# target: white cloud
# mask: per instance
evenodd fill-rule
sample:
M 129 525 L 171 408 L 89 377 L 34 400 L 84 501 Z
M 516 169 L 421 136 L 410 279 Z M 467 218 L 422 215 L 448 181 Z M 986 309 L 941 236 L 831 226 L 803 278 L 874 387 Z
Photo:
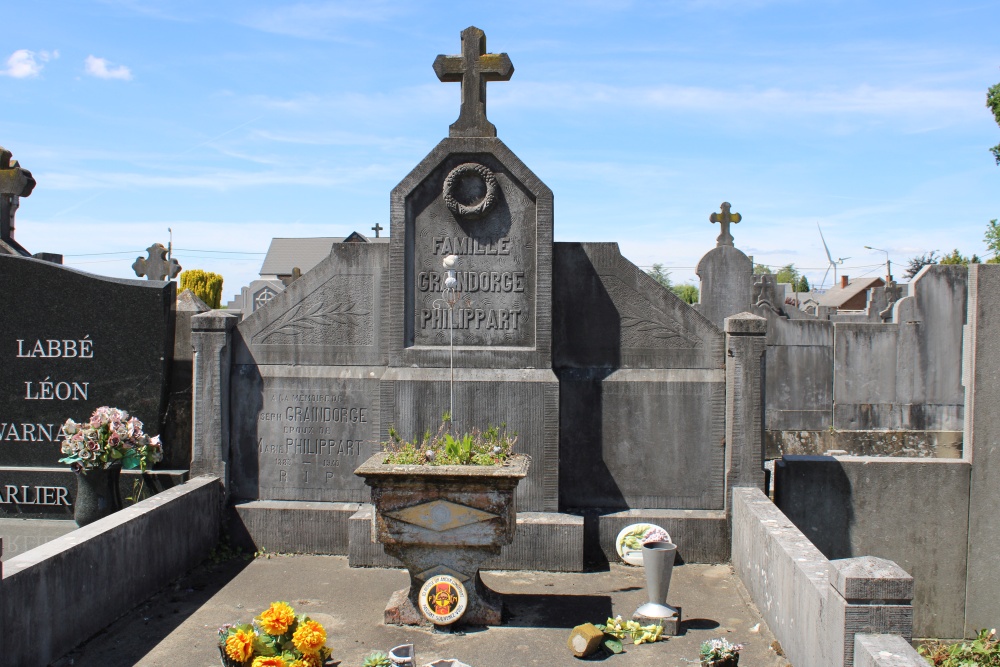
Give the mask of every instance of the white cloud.
M 132 80 L 132 74 L 130 70 L 127 66 L 121 65 L 114 67 L 109 66 L 109 62 L 105 59 L 89 55 L 85 61 L 85 70 L 88 75 L 103 79 L 111 79 Z
M 7 68 L 0 71 L 0 75 L 9 76 L 15 78 L 28 78 L 37 77 L 44 67 L 43 63 L 59 57 L 59 51 L 50 52 L 46 51 L 35 52 L 27 49 L 21 49 L 14 52 L 7 60 Z

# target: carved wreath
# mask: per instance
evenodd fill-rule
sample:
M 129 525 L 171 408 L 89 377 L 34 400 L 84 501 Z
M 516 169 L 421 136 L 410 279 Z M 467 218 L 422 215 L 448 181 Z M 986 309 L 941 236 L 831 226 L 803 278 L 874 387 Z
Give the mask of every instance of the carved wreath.
M 472 219 L 481 218 L 495 203 L 497 196 L 498 183 L 492 171 L 484 165 L 476 163 L 463 163 L 452 170 L 446 177 L 443 187 L 443 197 L 446 204 L 453 214 L 463 218 Z M 483 198 L 477 203 L 468 205 L 460 203 L 453 195 L 454 189 L 464 175 L 475 174 L 482 179 L 486 187 L 486 192 Z

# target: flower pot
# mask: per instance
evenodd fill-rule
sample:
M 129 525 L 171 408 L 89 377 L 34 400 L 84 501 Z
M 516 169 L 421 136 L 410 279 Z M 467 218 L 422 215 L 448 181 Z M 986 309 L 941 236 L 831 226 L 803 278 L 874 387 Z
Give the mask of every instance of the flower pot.
M 394 594 L 385 612 L 385 622 L 389 624 L 425 624 L 448 625 L 459 620 L 470 625 L 496 625 L 500 624 L 502 607 L 498 594 L 485 586 L 479 574 L 480 565 L 490 557 L 499 554 L 501 547 L 512 542 L 516 525 L 514 495 L 517 485 L 527 474 L 530 462 L 526 455 L 516 455 L 501 466 L 447 465 L 440 466 L 384 464 L 385 453 L 377 453 L 355 471 L 370 486 L 376 514 L 376 535 L 387 553 L 401 560 L 410 572 L 410 587 Z M 421 613 L 420 589 L 430 579 L 442 575 L 457 581 L 467 597 L 464 614 L 453 620 L 438 619 Z
M 74 505 L 74 519 L 78 526 L 82 527 L 107 516 L 123 508 L 119 486 L 119 479 L 122 468 L 120 464 L 114 464 L 106 469 L 91 469 L 76 473 L 77 481 L 77 492 Z
M 738 667 L 739 655 L 713 660 L 701 660 L 701 667 Z

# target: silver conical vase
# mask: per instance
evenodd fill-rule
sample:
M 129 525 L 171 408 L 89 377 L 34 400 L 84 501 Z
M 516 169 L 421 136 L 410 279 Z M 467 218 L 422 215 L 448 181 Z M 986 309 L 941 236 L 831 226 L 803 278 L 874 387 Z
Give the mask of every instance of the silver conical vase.
M 671 618 L 678 615 L 678 610 L 666 604 L 676 552 L 676 545 L 668 542 L 650 542 L 642 545 L 643 563 L 646 577 L 648 597 L 649 601 L 638 608 L 636 615 L 652 618 Z

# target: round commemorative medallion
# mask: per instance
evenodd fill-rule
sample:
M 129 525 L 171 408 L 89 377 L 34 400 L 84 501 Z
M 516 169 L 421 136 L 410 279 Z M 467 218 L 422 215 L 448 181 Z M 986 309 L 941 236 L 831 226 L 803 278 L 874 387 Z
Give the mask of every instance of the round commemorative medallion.
M 448 625 L 458 620 L 466 611 L 468 600 L 467 593 L 463 585 L 457 578 L 444 574 L 434 576 L 428 579 L 421 588 L 419 598 L 421 612 L 430 621 L 436 625 Z

